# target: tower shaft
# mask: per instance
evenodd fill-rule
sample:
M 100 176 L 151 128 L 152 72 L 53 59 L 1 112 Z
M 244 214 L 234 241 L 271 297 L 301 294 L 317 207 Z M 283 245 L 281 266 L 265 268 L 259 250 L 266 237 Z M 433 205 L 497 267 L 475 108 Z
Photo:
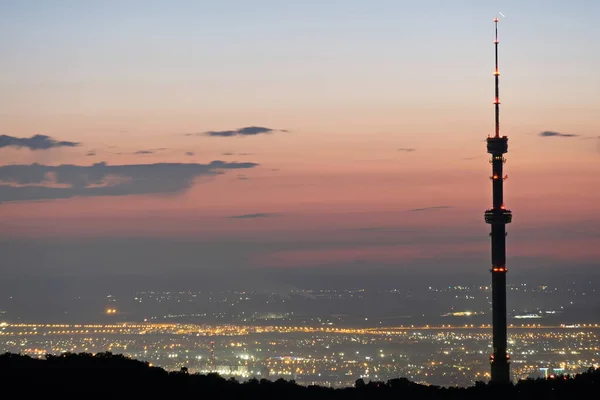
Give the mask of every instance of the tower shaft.
M 495 48 L 495 97 L 494 101 L 495 109 L 495 131 L 494 136 L 487 139 L 487 152 L 491 154 L 492 176 L 492 208 L 485 211 L 485 220 L 491 227 L 492 295 L 493 341 L 493 353 L 490 357 L 491 365 L 491 381 L 495 383 L 506 383 L 510 382 L 509 356 L 507 350 L 507 324 L 506 301 L 506 224 L 512 222 L 512 213 L 505 208 L 503 196 L 503 182 L 507 178 L 503 176 L 503 166 L 506 161 L 503 155 L 508 152 L 508 137 L 500 136 L 499 115 L 499 107 L 500 103 L 499 94 L 498 45 L 498 19 L 494 19 L 496 35 L 494 40 Z

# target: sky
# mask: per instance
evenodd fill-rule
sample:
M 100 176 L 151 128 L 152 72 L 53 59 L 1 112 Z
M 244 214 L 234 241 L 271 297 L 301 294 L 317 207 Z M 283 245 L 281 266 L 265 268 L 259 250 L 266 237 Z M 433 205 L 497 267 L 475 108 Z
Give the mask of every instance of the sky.
M 0 4 L 0 243 L 4 260 L 0 272 L 14 282 L 43 277 L 65 278 L 182 277 L 175 285 L 194 285 L 211 275 L 248 282 L 248 276 L 272 276 L 292 284 L 304 276 L 315 276 L 310 284 L 319 285 L 326 270 L 331 279 L 392 276 L 391 286 L 404 276 L 422 272 L 426 276 L 455 270 L 487 280 L 489 276 L 489 227 L 484 224 L 483 211 L 491 205 L 490 167 L 484 141 L 493 131 L 493 19 L 500 12 L 501 133 L 509 137 L 504 201 L 515 217 L 508 229 L 508 268 L 527 275 L 544 268 L 584 269 L 598 265 L 600 234 L 600 77 L 597 73 L 600 3 L 593 1 L 491 1 L 279 0 L 161 1 L 2 0 Z

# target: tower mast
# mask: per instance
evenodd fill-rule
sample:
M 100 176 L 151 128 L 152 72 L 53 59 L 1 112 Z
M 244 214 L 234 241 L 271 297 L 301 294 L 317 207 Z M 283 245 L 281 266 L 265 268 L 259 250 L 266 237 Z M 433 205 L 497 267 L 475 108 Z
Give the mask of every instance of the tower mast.
M 512 221 L 512 212 L 505 208 L 503 196 L 503 183 L 506 178 L 503 174 L 503 166 L 506 160 L 502 155 L 508 152 L 508 137 L 500 136 L 499 113 L 500 100 L 499 96 L 498 41 L 498 18 L 495 18 L 495 69 L 494 73 L 495 81 L 495 132 L 493 137 L 487 136 L 487 151 L 491 156 L 492 174 L 493 204 L 492 208 L 485 211 L 485 220 L 491 227 L 492 295 L 493 341 L 493 353 L 490 357 L 491 367 L 491 382 L 496 383 L 510 383 L 510 360 L 507 350 L 506 276 L 506 225 Z
M 494 42 L 495 48 L 495 69 L 494 73 L 495 81 L 495 98 L 494 102 L 495 106 L 495 138 L 500 138 L 499 113 L 499 107 L 500 103 L 499 92 L 499 72 L 498 49 L 499 42 L 498 37 L 498 23 L 499 19 L 495 17 L 494 21 L 495 25 L 495 38 Z

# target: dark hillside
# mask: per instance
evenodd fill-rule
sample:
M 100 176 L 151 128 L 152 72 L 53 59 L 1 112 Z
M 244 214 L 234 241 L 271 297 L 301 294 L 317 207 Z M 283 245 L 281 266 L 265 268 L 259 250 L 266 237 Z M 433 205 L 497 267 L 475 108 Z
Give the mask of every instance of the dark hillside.
M 146 398 L 173 398 L 177 396 L 200 399 L 212 396 L 217 400 L 222 398 L 269 399 L 303 398 L 310 399 L 502 399 L 508 400 L 525 399 L 541 399 L 545 400 L 583 398 L 595 399 L 600 397 L 600 369 L 591 369 L 585 373 L 574 376 L 562 376 L 554 379 L 521 381 L 515 385 L 501 386 L 480 383 L 468 388 L 445 388 L 416 384 L 404 378 L 394 379 L 387 382 L 365 382 L 358 380 L 354 388 L 336 389 L 315 386 L 305 387 L 282 379 L 274 381 L 252 379 L 246 382 L 239 382 L 233 379 L 225 379 L 216 374 L 201 375 L 191 374 L 183 367 L 181 371 L 169 372 L 142 362 L 106 352 L 94 355 L 85 353 L 54 356 L 49 354 L 44 360 L 10 353 L 0 355 L 0 381 L 3 393 L 19 396 L 23 398 L 97 398 L 124 399 L 142 396 Z

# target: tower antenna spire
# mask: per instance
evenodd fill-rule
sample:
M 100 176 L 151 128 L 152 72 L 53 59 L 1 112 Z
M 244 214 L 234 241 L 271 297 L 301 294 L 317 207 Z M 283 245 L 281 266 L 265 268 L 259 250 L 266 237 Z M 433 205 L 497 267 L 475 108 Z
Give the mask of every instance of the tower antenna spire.
M 499 70 L 498 47 L 499 43 L 498 34 L 498 24 L 499 20 L 497 16 L 494 20 L 495 26 L 495 38 L 494 42 L 495 48 L 495 69 L 494 73 L 495 79 L 495 98 L 494 102 L 495 106 L 495 137 L 498 138 L 500 137 L 499 107 L 500 106 L 499 89 Z

